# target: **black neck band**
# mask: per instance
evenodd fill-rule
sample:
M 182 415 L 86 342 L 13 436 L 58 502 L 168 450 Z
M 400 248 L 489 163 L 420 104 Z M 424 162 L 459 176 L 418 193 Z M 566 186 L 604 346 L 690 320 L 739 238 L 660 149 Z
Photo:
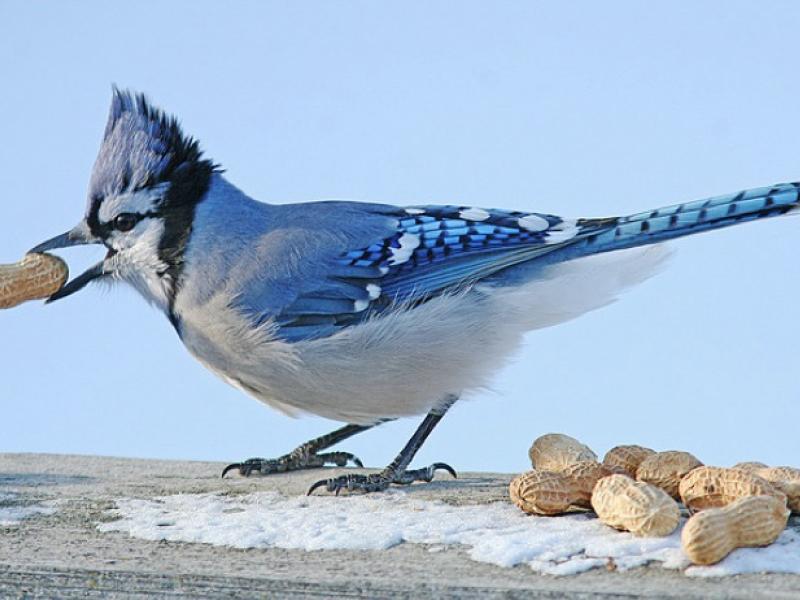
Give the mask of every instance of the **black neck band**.
M 169 292 L 169 315 L 172 322 L 176 322 L 173 312 L 175 299 L 182 283 L 182 276 L 184 264 L 183 257 L 185 249 L 191 235 L 196 207 L 208 190 L 214 166 L 206 160 L 193 163 L 185 163 L 174 172 L 161 213 L 164 220 L 164 232 L 159 245 L 159 257 L 167 266 L 167 271 L 161 275 L 170 281 Z

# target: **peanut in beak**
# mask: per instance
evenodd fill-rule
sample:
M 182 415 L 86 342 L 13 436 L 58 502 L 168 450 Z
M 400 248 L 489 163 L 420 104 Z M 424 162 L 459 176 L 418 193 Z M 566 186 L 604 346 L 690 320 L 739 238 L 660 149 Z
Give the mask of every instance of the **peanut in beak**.
M 40 253 L 27 254 L 19 263 L 4 265 L 0 265 L 0 309 L 10 308 L 30 300 L 47 298 L 62 288 L 67 280 L 69 273 L 66 263 L 56 256 Z

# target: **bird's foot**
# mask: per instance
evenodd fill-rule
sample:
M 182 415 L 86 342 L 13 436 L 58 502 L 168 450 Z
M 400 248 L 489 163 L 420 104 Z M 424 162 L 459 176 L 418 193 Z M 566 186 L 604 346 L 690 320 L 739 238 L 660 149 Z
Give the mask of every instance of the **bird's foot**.
M 344 490 L 351 492 L 357 491 L 368 493 L 386 490 L 391 484 L 408 485 L 414 482 L 431 482 L 437 470 L 444 470 L 450 473 L 453 477 L 457 478 L 456 471 L 450 466 L 444 463 L 435 463 L 425 468 L 398 472 L 392 468 L 388 468 L 379 473 L 366 475 L 360 474 L 348 474 L 333 478 L 321 480 L 312 485 L 307 494 L 311 495 L 316 489 L 323 487 L 329 492 L 333 492 L 337 495 Z
M 263 475 L 330 466 L 344 467 L 351 461 L 355 466 L 363 468 L 363 464 L 355 455 L 345 452 L 339 452 L 317 453 L 309 451 L 301 447 L 290 453 L 276 459 L 251 458 L 240 463 L 234 463 L 225 467 L 222 474 L 223 479 L 229 471 L 238 470 L 240 475 L 247 477 L 254 473 L 259 473 Z

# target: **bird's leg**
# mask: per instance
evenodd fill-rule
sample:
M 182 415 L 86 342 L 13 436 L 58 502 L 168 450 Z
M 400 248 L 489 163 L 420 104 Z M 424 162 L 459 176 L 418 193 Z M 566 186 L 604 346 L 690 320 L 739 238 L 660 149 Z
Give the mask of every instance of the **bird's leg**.
M 275 473 L 322 467 L 328 465 L 345 466 L 351 460 L 357 467 L 364 467 L 361 462 L 355 455 L 345 452 L 338 452 L 318 453 L 337 443 L 369 429 L 376 425 L 361 425 L 349 424 L 330 433 L 306 442 L 287 454 L 276 459 L 252 458 L 240 463 L 234 463 L 224 468 L 222 478 L 231 470 L 238 469 L 239 473 L 246 477 L 255 471 L 265 475 Z
M 349 474 L 316 482 L 308 491 L 309 496 L 318 488 L 325 487 L 328 492 L 334 492 L 338 495 L 343 490 L 368 492 L 383 491 L 393 484 L 407 485 L 417 481 L 426 482 L 431 482 L 436 471 L 441 469 L 449 472 L 453 477 L 457 477 L 455 470 L 445 463 L 434 463 L 427 467 L 413 470 L 406 469 L 421 446 L 450 407 L 457 400 L 457 396 L 448 396 L 443 406 L 428 413 L 426 417 L 405 446 L 391 464 L 379 473 L 366 475 L 360 474 Z

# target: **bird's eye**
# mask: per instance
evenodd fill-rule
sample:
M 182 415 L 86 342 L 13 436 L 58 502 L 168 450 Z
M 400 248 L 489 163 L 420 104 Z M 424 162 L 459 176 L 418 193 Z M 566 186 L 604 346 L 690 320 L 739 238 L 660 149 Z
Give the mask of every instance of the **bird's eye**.
M 127 232 L 133 229 L 137 223 L 138 219 L 136 215 L 131 213 L 122 213 L 115 217 L 113 223 L 116 230 L 123 232 Z

